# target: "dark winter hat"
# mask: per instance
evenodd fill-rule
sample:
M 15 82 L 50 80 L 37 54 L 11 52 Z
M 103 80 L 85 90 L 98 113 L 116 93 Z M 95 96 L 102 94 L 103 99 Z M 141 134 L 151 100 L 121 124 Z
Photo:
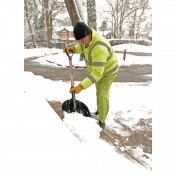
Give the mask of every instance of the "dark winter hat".
M 85 37 L 90 34 L 91 34 L 91 29 L 83 22 L 79 22 L 75 24 L 74 29 L 74 35 L 77 41 L 78 40 L 79 40 Z

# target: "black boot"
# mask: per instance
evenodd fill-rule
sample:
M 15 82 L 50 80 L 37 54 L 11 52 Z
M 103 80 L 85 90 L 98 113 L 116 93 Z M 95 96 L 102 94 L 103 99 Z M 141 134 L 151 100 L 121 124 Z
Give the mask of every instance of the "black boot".
M 99 125 L 104 131 L 105 127 L 105 123 L 103 123 L 100 121 L 99 120 Z

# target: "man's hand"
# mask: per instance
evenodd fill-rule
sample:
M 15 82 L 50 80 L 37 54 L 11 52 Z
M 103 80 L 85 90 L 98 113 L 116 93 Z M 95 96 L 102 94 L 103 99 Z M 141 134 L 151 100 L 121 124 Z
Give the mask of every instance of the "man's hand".
M 81 84 L 78 85 L 78 86 L 71 88 L 70 89 L 70 93 L 73 91 L 75 91 L 76 95 L 77 94 L 81 92 L 83 88 Z
M 67 51 L 67 53 L 70 54 L 75 52 L 75 48 L 72 44 L 72 46 L 66 46 L 63 50 L 63 52 L 64 54 L 66 49 Z

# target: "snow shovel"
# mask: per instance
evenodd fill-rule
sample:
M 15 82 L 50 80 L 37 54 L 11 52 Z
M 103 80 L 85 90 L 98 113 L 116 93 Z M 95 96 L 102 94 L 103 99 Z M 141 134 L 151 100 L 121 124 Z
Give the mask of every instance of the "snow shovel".
M 91 116 L 90 112 L 88 108 L 83 102 L 76 100 L 75 96 L 75 92 L 73 90 L 72 94 L 72 98 L 70 100 L 66 100 L 62 105 L 62 111 L 64 111 L 68 113 L 77 112 L 81 114 L 86 117 L 91 117 Z M 71 88 L 75 87 L 74 86 L 73 70 L 72 62 L 72 58 L 73 54 L 70 56 L 65 49 L 67 55 L 69 59 L 69 66 L 70 72 Z

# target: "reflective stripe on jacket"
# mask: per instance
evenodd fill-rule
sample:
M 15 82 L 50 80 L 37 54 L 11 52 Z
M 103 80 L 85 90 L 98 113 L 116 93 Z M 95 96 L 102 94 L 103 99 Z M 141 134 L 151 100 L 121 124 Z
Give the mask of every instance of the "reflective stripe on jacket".
M 118 62 L 117 57 L 112 48 L 109 42 L 102 36 L 97 32 L 94 29 L 90 28 L 92 31 L 92 39 L 87 48 L 85 48 L 85 46 L 81 44 L 76 45 L 75 48 L 76 49 L 75 53 L 78 54 L 84 53 L 86 66 L 90 74 L 83 80 L 81 81 L 81 85 L 82 85 L 84 89 L 86 89 L 97 81 L 101 79 L 103 77 L 114 74 L 118 71 Z

